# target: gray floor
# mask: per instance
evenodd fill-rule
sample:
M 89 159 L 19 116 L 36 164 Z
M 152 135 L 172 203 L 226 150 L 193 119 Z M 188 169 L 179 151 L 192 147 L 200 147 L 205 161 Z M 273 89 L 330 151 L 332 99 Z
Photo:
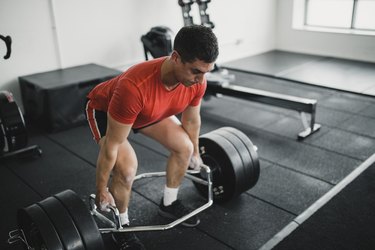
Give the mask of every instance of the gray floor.
M 317 120 L 322 126 L 321 131 L 302 141 L 296 141 L 297 135 L 302 129 L 298 114 L 293 111 L 228 97 L 214 98 L 204 102 L 202 106 L 202 134 L 223 126 L 236 127 L 248 135 L 257 147 L 261 162 L 261 173 L 259 181 L 256 186 L 233 201 L 223 204 L 215 204 L 200 214 L 201 224 L 195 229 L 179 227 L 167 231 L 143 233 L 138 234 L 148 249 L 258 249 L 312 204 L 375 152 L 375 136 L 374 132 L 375 116 L 375 98 L 372 97 L 262 76 L 236 72 L 237 83 L 246 86 L 305 97 L 318 99 Z M 20 246 L 8 247 L 5 243 L 8 231 L 16 227 L 16 212 L 17 208 L 29 205 L 62 190 L 71 189 L 77 192 L 85 202 L 95 189 L 95 167 L 97 148 L 86 125 L 52 134 L 32 130 L 30 144 L 38 144 L 43 150 L 43 157 L 30 159 L 16 159 L 0 162 L 0 182 L 3 188 L 0 198 L 1 215 L 0 232 L 0 249 L 16 249 Z M 161 198 L 164 179 L 157 178 L 146 182 L 142 181 L 135 184 L 130 211 L 132 225 L 137 225 L 167 222 L 157 215 L 157 206 Z M 132 135 L 130 139 L 139 159 L 139 173 L 163 170 L 168 152 L 159 145 L 141 135 Z M 204 199 L 198 194 L 191 182 L 185 181 L 179 195 L 192 207 L 203 203 Z
M 342 90 L 375 96 L 375 63 L 362 62 L 335 58 L 311 55 L 274 50 L 265 53 L 228 62 L 221 66 L 233 69 L 237 69 L 246 72 L 250 72 L 284 79 Z

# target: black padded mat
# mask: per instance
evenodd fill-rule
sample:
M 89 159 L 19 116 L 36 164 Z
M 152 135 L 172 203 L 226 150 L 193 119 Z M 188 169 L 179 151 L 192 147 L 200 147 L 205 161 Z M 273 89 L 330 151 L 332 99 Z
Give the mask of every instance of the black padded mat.
M 276 208 L 253 197 L 246 194 L 242 194 L 233 201 L 222 204 L 216 204 L 199 214 L 201 221 L 197 228 L 205 234 L 213 237 L 225 243 L 233 249 L 258 249 L 266 239 L 281 229 L 282 225 L 293 218 L 294 216 L 287 212 Z M 203 197 L 197 195 L 197 192 L 190 181 L 185 182 L 180 191 L 183 202 L 192 208 L 202 205 L 204 201 Z M 160 202 L 162 195 L 161 191 L 165 183 L 163 179 L 157 179 L 150 185 L 144 185 L 136 190 L 143 195 L 153 198 L 151 200 L 157 204 Z M 205 244 L 195 246 L 199 249 L 215 249 Z
M 339 152 L 349 157 L 360 160 L 365 160 L 372 155 L 375 151 L 375 138 L 370 137 L 361 135 L 347 131 L 336 129 L 330 131 L 322 136 L 312 140 L 312 144 L 318 147 L 322 147 L 335 152 Z
M 319 56 L 285 51 L 274 50 L 268 52 L 228 62 L 221 65 L 222 67 L 243 72 L 259 74 L 303 83 L 315 85 L 352 92 L 373 95 L 375 86 L 374 82 L 375 76 L 375 63 Z
M 292 171 L 278 166 L 270 166 L 262 172 L 258 183 L 254 188 L 247 192 L 257 197 L 260 197 L 264 200 L 269 202 L 271 201 L 276 206 L 297 215 L 301 213 L 315 201 L 328 191 L 333 186 L 323 181 L 318 181 L 315 179 L 297 172 Z
M 226 68 L 235 69 L 243 71 L 274 76 L 282 75 L 291 70 L 292 69 L 300 67 L 302 65 L 307 65 L 312 62 L 317 61 L 324 59 L 324 57 L 319 56 L 288 52 L 284 51 L 274 50 L 253 56 L 228 62 L 221 65 Z
M 17 217 L 16 219 L 17 212 L 17 208 L 24 207 L 34 203 L 40 200 L 41 198 L 40 194 L 31 189 L 26 182 L 20 180 L 18 176 L 10 169 L 11 165 L 4 162 L 0 164 L 0 184 L 3 190 L 1 195 L 0 204 L 1 219 L 0 228 L 0 249 L 10 249 L 8 250 L 24 249 L 20 243 L 14 246 L 11 246 L 6 243 L 8 236 L 9 231 L 17 229 Z
M 326 192 L 359 165 L 370 154 L 374 152 L 375 139 L 371 130 L 375 115 L 373 107 L 375 98 L 352 94 L 330 89 L 262 76 L 242 73 L 236 78 L 246 86 L 287 94 L 318 99 L 317 119 L 322 125 L 321 131 L 302 141 L 297 141 L 295 136 L 301 129 L 301 122 L 297 112 L 263 104 L 232 98 L 212 98 L 202 104 L 202 134 L 223 126 L 231 126 L 242 130 L 257 145 L 261 163 L 261 179 L 255 188 L 243 194 L 236 200 L 223 204 L 215 204 L 200 215 L 203 223 L 194 229 L 177 228 L 163 232 L 140 233 L 139 236 L 149 249 L 234 249 L 258 249 L 291 221 L 299 213 Z M 67 188 L 73 188 L 86 202 L 89 194 L 94 191 L 95 165 L 98 147 L 93 141 L 86 125 L 57 133 L 47 134 L 31 131 L 30 144 L 39 144 L 44 152 L 41 158 L 23 159 L 13 159 L 0 164 L 8 170 L 8 174 L 4 173 L 1 184 L 8 193 L 0 196 L 1 201 L 7 200 L 17 194 L 17 201 L 6 203 L 10 205 L 3 211 L 13 211 L 40 197 L 45 197 Z M 150 181 L 142 181 L 134 186 L 133 199 L 131 205 L 131 219 L 133 224 L 164 221 L 155 215 L 160 201 L 165 180 L 157 179 Z M 164 170 L 168 152 L 161 146 L 144 136 L 131 134 L 129 139 L 137 153 L 140 162 L 139 173 Z M 203 201 L 189 181 L 181 190 L 184 200 L 193 206 Z M 15 228 L 15 218 L 9 219 L 10 213 L 1 215 L 0 220 L 6 222 L 3 230 Z M 0 245 L 0 249 L 8 249 L 5 245 Z
M 361 135 L 368 136 L 374 138 L 375 138 L 375 119 L 367 117 L 357 115 L 353 115 L 352 117 L 343 123 L 339 125 L 339 127 L 345 130 L 360 134 Z
M 291 80 L 301 82 L 323 86 L 331 88 L 344 90 L 352 92 L 362 93 L 374 86 L 375 72 L 375 63 L 370 63 L 339 59 L 331 58 L 330 59 L 313 62 L 307 65 L 303 65 L 294 70 L 292 70 L 285 74 L 282 74 L 281 77 Z
M 369 250 L 375 248 L 374 226 L 375 222 L 375 217 L 374 213 L 375 207 L 375 163 L 374 163 L 362 173 L 358 177 L 315 213 L 275 247 L 273 249 L 277 250 L 304 249 L 354 249 Z
M 205 234 L 198 228 L 188 228 L 179 226 L 172 229 L 161 232 L 138 232 L 137 235 L 142 241 L 147 249 L 159 250 L 166 249 L 202 249 L 200 250 L 209 249 L 218 249 L 223 250 L 232 248 L 221 242 L 211 235 Z M 158 202 L 151 201 L 137 191 L 132 193 L 132 198 L 129 209 L 130 222 L 132 226 L 159 225 L 168 223 L 169 221 L 163 218 L 158 215 Z M 118 249 L 112 242 L 110 237 L 105 236 L 106 247 L 110 250 Z

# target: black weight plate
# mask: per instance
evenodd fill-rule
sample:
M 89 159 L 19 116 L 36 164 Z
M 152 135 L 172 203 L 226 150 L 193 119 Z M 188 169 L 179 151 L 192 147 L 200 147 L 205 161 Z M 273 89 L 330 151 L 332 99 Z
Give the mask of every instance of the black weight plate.
M 239 178 L 239 175 L 242 170 L 242 160 L 238 154 L 236 150 L 231 143 L 221 136 L 217 134 L 213 131 L 200 137 L 200 148 L 204 147 L 204 152 L 201 156 L 204 163 L 209 166 L 213 169 L 213 177 L 214 199 L 222 201 L 227 201 L 240 194 L 239 190 L 236 190 L 236 184 Z
M 240 171 L 235 175 L 239 177 L 238 178 L 236 184 L 236 189 L 238 193 L 241 193 L 248 190 L 249 188 L 249 183 L 251 178 L 249 168 L 253 167 L 252 166 L 252 160 L 246 147 L 243 143 L 238 137 L 227 131 L 222 129 L 219 129 L 215 131 L 215 133 L 221 136 L 230 142 L 237 151 L 242 161 L 242 164 L 238 168 Z
M 54 196 L 63 204 L 65 208 L 69 213 L 75 224 L 80 234 L 86 250 L 100 250 L 104 249 L 104 246 L 102 238 L 96 223 L 94 219 L 91 215 L 89 211 L 83 202 L 74 191 L 70 190 L 66 190 L 59 193 Z
M 248 136 L 241 131 L 232 127 L 223 127 L 220 129 L 230 132 L 239 138 L 243 143 L 247 149 L 252 160 L 252 165 L 246 166 L 245 165 L 246 171 L 247 171 L 251 172 L 247 175 L 251 177 L 249 183 L 249 189 L 253 187 L 257 182 L 259 180 L 260 170 L 260 166 L 258 153 L 256 151 L 253 144 Z
M 84 246 L 82 240 L 78 231 L 70 215 L 66 210 L 59 200 L 54 197 L 49 197 L 37 203 L 41 206 L 48 216 L 53 224 L 63 244 L 65 249 L 70 250 L 83 250 Z
M 212 181 L 213 197 L 215 201 L 225 201 L 230 200 L 234 193 L 235 183 L 235 177 L 233 169 L 225 169 L 220 166 L 225 162 L 229 162 L 231 164 L 230 160 L 226 154 L 226 152 L 212 140 L 208 138 L 200 138 L 200 145 L 204 145 L 205 151 L 210 153 L 202 153 L 201 157 L 204 163 L 210 167 L 212 171 Z M 207 187 L 198 183 L 194 182 L 194 184 L 198 190 L 203 196 L 207 197 Z M 232 183 L 225 182 L 224 176 L 234 182 Z M 211 153 L 215 152 L 214 155 Z
M 220 134 L 220 130 L 215 130 L 208 136 L 213 139 L 224 149 L 230 160 L 232 164 L 221 164 L 219 163 L 221 168 L 228 169 L 226 168 L 231 168 L 230 172 L 233 172 L 234 176 L 234 179 L 230 178 L 231 177 L 224 175 L 223 178 L 225 187 L 227 183 L 234 186 L 234 192 L 231 198 L 238 195 L 242 193 L 241 189 L 240 189 L 243 184 L 244 186 L 243 179 L 244 174 L 243 169 L 243 164 L 242 159 L 237 150 L 231 142 L 226 138 Z M 225 174 L 226 170 L 221 171 Z
M 60 250 L 64 249 L 61 241 L 57 233 L 55 228 L 45 212 L 38 204 L 33 204 L 25 208 L 19 209 L 17 212 L 17 216 L 18 226 L 24 233 L 29 245 L 34 249 L 41 249 Z
M 212 182 L 213 180 L 212 186 L 214 193 L 213 197 L 216 201 L 220 201 L 220 199 L 223 199 L 223 195 L 218 191 L 222 190 L 223 182 L 223 175 L 222 170 L 219 166 L 218 160 L 222 162 L 224 157 L 224 161 L 229 161 L 226 156 L 224 152 L 215 146 L 215 143 L 211 139 L 207 138 L 200 137 L 199 140 L 200 148 L 200 152 L 203 163 L 210 167 L 212 176 Z M 200 193 L 205 197 L 207 197 L 207 186 L 200 184 L 194 181 L 193 183 Z M 212 148 L 220 153 L 221 157 L 214 157 L 212 154 L 206 153 L 208 148 L 210 153 L 212 152 Z M 205 175 L 197 174 L 193 174 L 199 178 L 206 179 Z M 234 192 L 229 190 L 231 188 L 227 186 L 227 193 Z M 234 173 L 227 173 L 228 176 L 234 176 Z M 204 152 L 201 151 L 204 147 Z

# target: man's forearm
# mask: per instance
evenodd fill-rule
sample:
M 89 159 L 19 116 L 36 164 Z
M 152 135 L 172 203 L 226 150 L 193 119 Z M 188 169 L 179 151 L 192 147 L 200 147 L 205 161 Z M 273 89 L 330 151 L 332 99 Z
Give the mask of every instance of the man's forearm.
M 194 154 L 199 154 L 199 136 L 201 124 L 201 121 L 200 116 L 198 117 L 192 121 L 186 121 L 182 120 L 182 126 L 189 136 L 191 141 L 192 141 L 194 148 Z
M 103 146 L 100 151 L 97 163 L 96 172 L 96 187 L 97 191 L 102 191 L 107 188 L 108 183 L 110 176 L 110 174 L 115 164 L 116 158 L 116 154 L 112 153 L 103 145 Z

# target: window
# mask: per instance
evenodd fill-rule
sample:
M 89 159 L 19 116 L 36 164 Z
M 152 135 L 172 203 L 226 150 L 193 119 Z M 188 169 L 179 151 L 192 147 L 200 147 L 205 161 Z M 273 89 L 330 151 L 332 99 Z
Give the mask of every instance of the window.
M 375 0 L 294 0 L 294 28 L 301 28 L 309 30 L 328 31 L 333 31 L 349 33 L 367 33 L 375 34 Z
M 373 0 L 366 0 L 368 1 L 360 0 L 362 1 L 358 1 L 356 10 L 354 26 L 355 28 L 362 29 L 375 30 L 375 1 Z
M 306 19 L 305 24 L 311 26 L 331 27 L 340 28 L 351 28 L 351 19 L 353 11 L 353 1 L 349 0 L 307 0 L 307 4 Z

